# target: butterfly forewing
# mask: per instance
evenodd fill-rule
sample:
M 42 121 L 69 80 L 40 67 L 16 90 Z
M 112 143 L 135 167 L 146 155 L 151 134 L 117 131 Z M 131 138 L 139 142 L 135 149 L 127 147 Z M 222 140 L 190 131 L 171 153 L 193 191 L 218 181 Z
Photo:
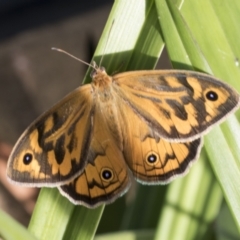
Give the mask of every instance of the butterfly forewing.
M 214 124 L 222 120 L 226 115 L 234 110 L 239 104 L 239 94 L 223 82 L 217 80 L 209 75 L 195 72 L 174 70 L 172 71 L 155 71 L 149 71 L 127 72 L 122 74 L 118 74 L 113 77 L 115 87 L 125 103 L 131 107 L 135 114 L 139 116 L 141 120 L 146 122 L 150 128 L 155 130 L 159 135 L 166 140 L 180 142 L 193 140 L 198 138 L 210 127 Z
M 11 180 L 23 183 L 29 185 L 46 185 L 46 183 L 50 185 L 55 184 L 59 185 L 73 178 L 83 170 L 86 163 L 85 159 L 88 153 L 92 131 L 92 117 L 94 113 L 94 99 L 91 91 L 91 86 L 89 85 L 77 89 L 66 97 L 52 108 L 37 119 L 23 134 L 16 145 L 9 159 L 8 165 L 8 176 Z

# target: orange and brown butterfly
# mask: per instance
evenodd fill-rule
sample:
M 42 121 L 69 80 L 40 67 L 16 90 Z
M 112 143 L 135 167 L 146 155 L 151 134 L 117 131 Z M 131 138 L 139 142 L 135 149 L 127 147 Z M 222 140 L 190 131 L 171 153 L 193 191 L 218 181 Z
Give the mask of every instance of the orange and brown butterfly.
M 10 156 L 7 171 L 7 175 L 10 180 L 26 186 L 46 187 L 59 187 L 61 193 L 75 204 L 81 204 L 91 208 L 104 203 L 109 203 L 125 193 L 129 187 L 133 178 L 144 184 L 164 184 L 185 173 L 193 162 L 198 158 L 202 143 L 202 137 L 211 127 L 220 122 L 229 114 L 235 111 L 239 106 L 240 96 L 233 88 L 209 75 L 191 71 L 171 70 L 131 71 L 109 76 L 102 67 L 97 67 L 94 63 L 92 75 L 92 83 L 79 87 L 42 115 L 27 128 L 16 144 Z

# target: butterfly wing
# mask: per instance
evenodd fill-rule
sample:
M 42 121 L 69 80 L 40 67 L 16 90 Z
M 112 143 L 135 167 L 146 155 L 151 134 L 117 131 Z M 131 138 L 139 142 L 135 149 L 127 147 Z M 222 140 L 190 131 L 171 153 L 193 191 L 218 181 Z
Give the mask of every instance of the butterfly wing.
M 45 185 L 53 186 L 62 184 L 80 174 L 85 165 L 92 134 L 92 117 L 94 110 L 94 99 L 92 94 L 91 85 L 85 85 L 77 89 L 68 95 L 52 108 L 41 116 L 34 122 L 30 126 L 22 135 L 16 144 L 10 156 L 8 163 L 7 174 L 10 179 L 15 182 L 19 182 L 28 185 L 40 186 Z
M 75 204 L 80 204 L 92 208 L 104 203 L 110 203 L 112 202 L 127 191 L 130 185 L 130 178 L 128 172 L 128 168 L 125 163 L 121 152 L 117 149 L 112 148 L 109 146 L 101 156 L 99 152 L 91 162 L 89 157 L 88 163 L 84 170 L 82 174 L 67 184 L 59 187 L 61 193 L 65 196 L 72 202 Z
M 132 110 L 137 115 L 145 122 L 161 137 L 170 141 L 191 141 L 198 138 L 208 129 L 213 125 L 223 119 L 228 114 L 239 106 L 239 94 L 226 84 L 209 75 L 196 72 L 186 71 L 163 71 L 157 70 L 155 71 L 147 71 L 129 72 L 118 74 L 113 77 L 114 81 L 114 87 L 118 92 L 122 99 Z
M 80 204 L 92 208 L 104 203 L 111 203 L 117 198 L 125 193 L 129 187 L 131 182 L 131 176 L 123 156 L 121 136 L 115 133 L 116 126 L 113 124 L 117 122 L 112 119 L 117 115 L 106 116 L 100 112 L 104 111 L 102 106 L 97 106 L 94 117 L 94 131 L 87 159 L 88 164 L 86 166 L 82 174 L 67 184 L 59 187 L 60 192 L 75 204 Z
M 140 182 L 144 184 L 165 184 L 171 181 L 179 175 L 186 174 L 189 168 L 196 159 L 197 161 L 202 146 L 202 142 L 201 138 L 195 140 L 190 142 L 169 142 L 161 138 L 143 121 L 131 110 L 131 108 L 126 106 L 123 111 L 126 118 L 126 123 L 123 153 L 126 161 L 135 178 Z

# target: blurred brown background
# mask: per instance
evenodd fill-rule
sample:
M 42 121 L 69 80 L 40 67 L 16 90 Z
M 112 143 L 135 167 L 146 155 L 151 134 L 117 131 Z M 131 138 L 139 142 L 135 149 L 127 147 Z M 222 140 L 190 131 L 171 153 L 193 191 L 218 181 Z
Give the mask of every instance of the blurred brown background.
M 41 113 L 46 110 L 70 91 L 79 86 L 87 68 L 87 67 L 75 60 L 63 54 L 51 50 L 51 46 L 61 48 L 88 62 L 90 61 L 114 1 L 106 0 L 90 0 L 86 1 L 82 0 L 58 1 L 50 0 L 46 1 L 40 0 L 11 0 L 0 2 L 0 208 L 8 212 L 23 224 L 27 225 L 32 211 L 37 193 L 37 189 L 26 188 L 22 188 L 8 184 L 5 174 L 6 162 L 12 146 L 27 126 Z M 166 68 L 170 65 L 163 57 L 157 68 Z

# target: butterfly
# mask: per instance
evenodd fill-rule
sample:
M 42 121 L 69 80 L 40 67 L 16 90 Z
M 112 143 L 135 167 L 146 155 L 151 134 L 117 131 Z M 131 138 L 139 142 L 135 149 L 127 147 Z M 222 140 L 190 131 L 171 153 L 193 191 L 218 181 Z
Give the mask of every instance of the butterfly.
M 110 76 L 106 73 L 105 69 L 93 64 L 92 83 L 81 86 L 69 94 L 58 103 L 32 123 L 25 131 L 17 142 L 9 158 L 7 170 L 7 175 L 10 181 L 33 187 L 58 187 L 62 195 L 66 196 L 73 204 L 79 204 L 92 208 L 104 203 L 111 203 L 128 190 L 133 178 L 144 184 L 164 184 L 168 183 L 178 176 L 186 173 L 193 162 L 198 158 L 202 145 L 202 137 L 211 127 L 225 119 L 227 115 L 235 111 L 239 106 L 240 99 L 239 95 L 233 88 L 209 75 L 193 71 L 173 70 L 149 70 L 125 72 Z

